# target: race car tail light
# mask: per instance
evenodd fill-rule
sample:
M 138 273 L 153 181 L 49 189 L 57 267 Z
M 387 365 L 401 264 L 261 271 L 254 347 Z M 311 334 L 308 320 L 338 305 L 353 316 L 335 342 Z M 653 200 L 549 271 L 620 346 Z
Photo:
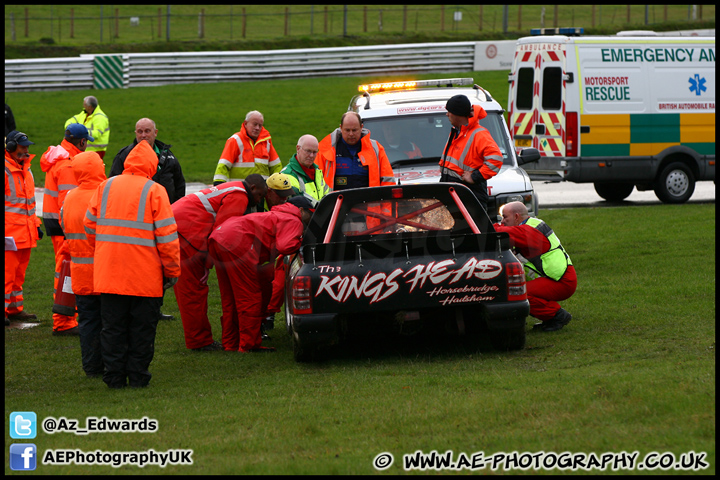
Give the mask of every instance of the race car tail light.
M 303 314 L 308 314 L 312 313 L 312 303 L 311 278 L 307 276 L 299 276 L 294 279 L 292 287 L 292 311 L 294 315 Z
M 517 262 L 513 262 L 506 265 L 508 295 L 508 301 L 520 301 L 528 299 L 527 298 L 525 276 L 524 269 L 521 263 Z

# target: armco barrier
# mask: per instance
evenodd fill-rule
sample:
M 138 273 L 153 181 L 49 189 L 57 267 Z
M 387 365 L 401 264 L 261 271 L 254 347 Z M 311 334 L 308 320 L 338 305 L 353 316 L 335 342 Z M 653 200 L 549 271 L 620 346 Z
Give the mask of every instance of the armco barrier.
M 19 60 L 5 60 L 5 91 L 15 91 L 123 88 L 138 86 L 155 86 L 172 84 L 226 82 L 264 79 L 305 78 L 327 76 L 343 76 L 403 73 L 457 72 L 479 70 L 509 70 L 514 52 L 515 41 L 405 44 L 393 45 L 252 51 L 159 53 L 110 55 L 82 55 L 78 58 L 66 58 Z
M 25 60 L 5 60 L 5 91 L 65 90 L 78 89 L 93 89 L 93 57 L 68 58 L 31 59 Z

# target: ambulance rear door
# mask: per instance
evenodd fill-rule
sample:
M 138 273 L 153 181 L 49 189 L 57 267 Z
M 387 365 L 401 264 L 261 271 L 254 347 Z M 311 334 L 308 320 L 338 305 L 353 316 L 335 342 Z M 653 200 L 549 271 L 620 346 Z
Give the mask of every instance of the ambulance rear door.
M 533 177 L 540 178 L 544 175 L 556 175 L 561 178 L 565 163 L 564 158 L 567 154 L 566 111 L 566 90 L 568 82 L 574 81 L 574 75 L 566 71 L 567 58 L 566 47 L 570 40 L 565 36 L 550 36 L 522 39 L 518 43 L 511 81 L 510 116 L 510 128 L 516 149 L 532 147 L 537 148 L 541 155 L 540 161 L 535 165 L 524 166 Z

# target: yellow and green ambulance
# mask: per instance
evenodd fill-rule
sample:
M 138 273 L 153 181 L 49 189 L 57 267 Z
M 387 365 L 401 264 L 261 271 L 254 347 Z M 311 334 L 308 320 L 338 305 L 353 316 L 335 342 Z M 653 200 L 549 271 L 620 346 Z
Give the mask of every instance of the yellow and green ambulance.
M 593 183 L 599 195 L 608 201 L 621 201 L 634 190 L 654 190 L 659 199 L 667 203 L 684 203 L 693 194 L 696 180 L 715 180 L 715 36 L 664 36 L 644 31 L 640 32 L 622 32 L 615 36 L 536 35 L 518 40 L 509 79 L 508 123 L 516 150 L 531 147 L 540 150 L 541 158 L 537 164 L 525 166 L 533 178 L 547 176 L 578 183 Z

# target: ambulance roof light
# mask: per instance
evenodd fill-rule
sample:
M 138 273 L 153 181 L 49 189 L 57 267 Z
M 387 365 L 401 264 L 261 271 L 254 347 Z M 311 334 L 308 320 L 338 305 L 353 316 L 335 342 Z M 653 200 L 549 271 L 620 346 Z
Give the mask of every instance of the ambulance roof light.
M 427 80 L 405 81 L 358 85 L 358 92 L 379 92 L 387 90 L 405 90 L 414 89 L 419 87 L 438 86 L 446 86 L 450 87 L 454 85 L 473 85 L 473 78 L 451 78 L 449 79 L 433 79 Z
M 578 36 L 584 34 L 584 28 L 580 27 L 564 27 L 562 28 L 543 28 L 531 29 L 531 35 L 557 35 Z

